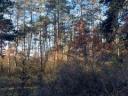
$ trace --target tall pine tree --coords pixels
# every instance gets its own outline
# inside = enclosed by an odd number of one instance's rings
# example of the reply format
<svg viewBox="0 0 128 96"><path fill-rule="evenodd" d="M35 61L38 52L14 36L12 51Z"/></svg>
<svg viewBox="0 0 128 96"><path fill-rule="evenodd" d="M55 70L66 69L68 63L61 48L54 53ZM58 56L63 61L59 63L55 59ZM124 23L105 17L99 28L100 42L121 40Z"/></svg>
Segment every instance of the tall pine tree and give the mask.
<svg viewBox="0 0 128 96"><path fill-rule="evenodd" d="M4 42L5 40L9 41L14 40L14 36L15 38L14 34L10 34L10 31L12 31L14 27L13 28L13 24L11 18L9 19L6 18L9 17L9 14L12 8L13 8L14 2L13 2L9 0L0 0L0 41L1 53L0 51L1 55L4 53L2 53Z"/></svg>
<svg viewBox="0 0 128 96"><path fill-rule="evenodd" d="M119 1L115 0L100 0L100 2L107 5L108 7L108 11L106 13L107 19L103 21L101 28L103 34L107 41L109 42L113 41L113 40L115 36L114 34L115 34L118 28L118 24L119 26L118 21L118 16L120 11L123 7L126 0L117 0Z"/></svg>

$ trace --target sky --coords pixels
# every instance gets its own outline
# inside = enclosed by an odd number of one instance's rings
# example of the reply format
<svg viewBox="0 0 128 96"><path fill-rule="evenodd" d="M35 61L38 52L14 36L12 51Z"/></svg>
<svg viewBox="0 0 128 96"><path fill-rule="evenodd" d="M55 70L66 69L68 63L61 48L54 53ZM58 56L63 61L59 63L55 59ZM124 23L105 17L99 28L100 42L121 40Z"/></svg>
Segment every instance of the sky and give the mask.
<svg viewBox="0 0 128 96"><path fill-rule="evenodd" d="M31 20L30 16L31 17L32 14L32 21L35 22L37 21L40 15L46 15L44 14L46 14L45 11L44 5L40 7L43 9L41 11L43 12L40 14L40 12L37 12L33 11L31 15L31 12L29 10L25 10L25 13L22 11L22 12L19 13L21 13L21 17L20 17L19 16L18 24L21 25L24 23L23 21L24 17L22 17L24 14L25 14L25 20L26 24L28 21L28 24ZM77 4L74 10L73 8L70 12L72 14L77 17L80 17L80 6L81 5ZM102 19L103 21L106 17L102 14L105 12L106 12L107 8L106 6L99 6L101 9L101 13L96 15L98 16L97 17ZM15 15L10 18L12 18L14 25L18 25L16 24L17 20L17 15L18 17L17 12L18 12L20 11L17 11L16 8L13 15ZM34 5L33 6L36 10L39 6L39 4L38 3L33 3ZM101 21L97 20L93 22L96 24L94 25L96 25ZM52 42L50 42L51 48L53 45L53 41L55 40L52 40ZM5 15L5 17L9 19L10 17L9 15ZM38 47L39 42L37 41L38 42L36 46L34 45L35 48ZM34 39L35 38L40 38L38 37L34 37L32 41L30 42L35 42L33 41ZM17 47L19 48L20 51L21 49L21 47ZM51 28L48 29L51 30L52 30L52 26ZM70 2L71 2L71 0L67 0ZM86 5L85 7L87 7Z"/></svg>

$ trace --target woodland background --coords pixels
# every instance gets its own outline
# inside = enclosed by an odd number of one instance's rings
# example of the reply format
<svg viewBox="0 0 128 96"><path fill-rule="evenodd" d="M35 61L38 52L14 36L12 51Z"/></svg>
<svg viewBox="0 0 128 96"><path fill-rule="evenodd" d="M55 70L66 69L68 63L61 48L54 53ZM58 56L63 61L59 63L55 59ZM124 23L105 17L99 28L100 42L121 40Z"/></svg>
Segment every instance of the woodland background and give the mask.
<svg viewBox="0 0 128 96"><path fill-rule="evenodd" d="M0 96L127 96L128 92L128 0L0 0Z"/></svg>

